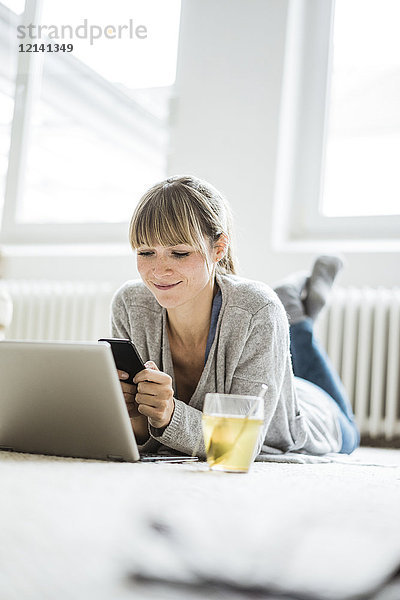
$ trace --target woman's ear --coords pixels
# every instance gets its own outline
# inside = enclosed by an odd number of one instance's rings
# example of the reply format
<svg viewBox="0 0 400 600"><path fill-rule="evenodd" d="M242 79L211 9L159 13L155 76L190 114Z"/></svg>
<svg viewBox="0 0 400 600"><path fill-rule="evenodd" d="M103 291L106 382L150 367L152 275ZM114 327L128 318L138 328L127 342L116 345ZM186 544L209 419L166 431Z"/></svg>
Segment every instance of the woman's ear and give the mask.
<svg viewBox="0 0 400 600"><path fill-rule="evenodd" d="M227 235L223 233L221 233L218 239L214 244L214 259L217 263L218 262L226 255L228 249L229 243L229 239Z"/></svg>

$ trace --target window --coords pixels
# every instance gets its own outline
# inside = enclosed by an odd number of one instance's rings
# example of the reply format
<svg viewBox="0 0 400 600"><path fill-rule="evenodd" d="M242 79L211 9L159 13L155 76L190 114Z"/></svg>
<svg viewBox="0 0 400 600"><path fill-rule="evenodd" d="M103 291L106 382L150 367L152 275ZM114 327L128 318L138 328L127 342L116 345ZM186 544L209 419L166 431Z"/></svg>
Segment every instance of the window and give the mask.
<svg viewBox="0 0 400 600"><path fill-rule="evenodd" d="M394 240L400 238L400 171L398 167L400 152L400 45L397 25L400 18L400 3L396 0L338 0L334 1L302 0L291 3L284 85L284 98L278 191L278 201L286 202L285 216L290 224L285 236L293 240L318 239L337 239Z"/></svg>
<svg viewBox="0 0 400 600"><path fill-rule="evenodd" d="M120 241L126 238L126 224L138 199L146 188L165 176L168 133L168 107L175 76L180 7L179 0L166 3L161 0L121 0L117 3L94 3L90 0L83 0L78 3L56 3L49 0L27 0L22 33L27 33L29 23L41 24L42 28L31 29L29 37L16 39L14 22L8 25L14 29L14 38L7 49L11 58L21 42L40 45L73 44L73 51L18 53L18 75L22 90L15 107L2 233L3 242L55 242Z"/></svg>
<svg viewBox="0 0 400 600"><path fill-rule="evenodd" d="M20 2L11 2L6 2L7 6L0 4L0 55L8 60L0 60L0 215L3 209L7 170L8 170L8 159L11 135L11 129L14 106L14 101L15 83L17 68L17 56L15 52L11 57L7 52L7 40L9 35L10 23L16 28L20 20L18 16L23 9Z"/></svg>
<svg viewBox="0 0 400 600"><path fill-rule="evenodd" d="M336 0L333 27L333 52L326 147L325 174L321 208L322 215L334 217L339 216L400 215L400 44L398 30L400 19L400 3L396 0Z"/></svg>

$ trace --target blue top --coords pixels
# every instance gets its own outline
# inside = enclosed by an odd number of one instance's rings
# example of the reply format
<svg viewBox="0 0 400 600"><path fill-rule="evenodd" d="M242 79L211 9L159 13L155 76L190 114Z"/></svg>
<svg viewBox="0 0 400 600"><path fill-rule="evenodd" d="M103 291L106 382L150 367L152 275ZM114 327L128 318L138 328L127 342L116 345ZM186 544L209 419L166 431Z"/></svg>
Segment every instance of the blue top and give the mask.
<svg viewBox="0 0 400 600"><path fill-rule="evenodd" d="M222 297L221 290L219 289L213 300L210 327L209 331L206 345L205 358L205 364L206 364L211 347L214 340L217 326L218 319L222 303Z"/></svg>

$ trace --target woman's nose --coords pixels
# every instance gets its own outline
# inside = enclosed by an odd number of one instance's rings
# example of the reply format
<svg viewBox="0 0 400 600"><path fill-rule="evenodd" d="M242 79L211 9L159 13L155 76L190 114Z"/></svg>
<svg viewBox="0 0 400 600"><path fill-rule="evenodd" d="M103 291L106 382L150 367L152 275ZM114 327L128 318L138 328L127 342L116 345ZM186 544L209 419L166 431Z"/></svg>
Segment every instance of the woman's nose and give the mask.
<svg viewBox="0 0 400 600"><path fill-rule="evenodd" d="M172 272L172 269L168 259L167 258L157 257L153 265L153 271L155 275L159 275L160 276L168 274Z"/></svg>

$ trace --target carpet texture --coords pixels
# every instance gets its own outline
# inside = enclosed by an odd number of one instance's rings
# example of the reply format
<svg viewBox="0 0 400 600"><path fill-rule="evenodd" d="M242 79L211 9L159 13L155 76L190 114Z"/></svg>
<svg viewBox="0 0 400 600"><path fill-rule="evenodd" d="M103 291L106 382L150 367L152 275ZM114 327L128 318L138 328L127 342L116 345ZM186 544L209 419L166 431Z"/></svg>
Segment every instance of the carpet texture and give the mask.
<svg viewBox="0 0 400 600"><path fill-rule="evenodd" d="M396 582L386 585L400 567L400 451L361 449L349 457L336 456L337 462L311 464L255 463L248 475L210 472L204 464L120 464L0 452L1 493L0 498L0 600L58 600L193 599L201 598L235 600L247 598L272 599L284 594L286 598L306 598L322 600L345 600L372 596L377 600L397 600L400 596Z"/></svg>

